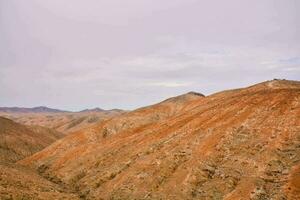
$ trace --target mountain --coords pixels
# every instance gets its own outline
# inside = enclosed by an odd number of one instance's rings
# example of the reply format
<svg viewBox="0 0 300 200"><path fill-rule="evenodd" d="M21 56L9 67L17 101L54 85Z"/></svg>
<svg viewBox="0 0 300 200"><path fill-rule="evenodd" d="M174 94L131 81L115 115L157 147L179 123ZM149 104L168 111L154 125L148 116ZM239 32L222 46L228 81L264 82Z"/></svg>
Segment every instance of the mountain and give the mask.
<svg viewBox="0 0 300 200"><path fill-rule="evenodd" d="M124 112L123 110L119 109L117 109L105 110L97 107L92 109L86 109L76 112L69 111L56 109L50 108L44 106L41 106L37 107L30 108L20 107L0 107L0 113L48 113L49 114L54 113L86 113L103 112L107 112L105 113L114 112Z"/></svg>
<svg viewBox="0 0 300 200"><path fill-rule="evenodd" d="M98 108L86 109L82 110L77 113L99 113L97 112L104 113L124 113L125 111L121 109L114 109L106 110L96 107Z"/></svg>
<svg viewBox="0 0 300 200"><path fill-rule="evenodd" d="M65 111L57 109L49 108L44 106L40 106L38 107L29 108L19 107L0 107L0 112L9 113L60 113L67 112L69 111Z"/></svg>
<svg viewBox="0 0 300 200"><path fill-rule="evenodd" d="M71 188L75 188L78 193L88 199L146 199L299 199L300 143L300 82L283 80L272 80L244 88L224 91L206 97L192 93L169 99L158 104L138 109L98 123L89 128L78 131L54 143L47 148L19 162L20 164L38 169L41 175L58 179Z"/></svg>
<svg viewBox="0 0 300 200"><path fill-rule="evenodd" d="M85 109L81 111L78 112L102 112L106 111L102 109L97 107L98 108L89 109Z"/></svg>
<svg viewBox="0 0 300 200"><path fill-rule="evenodd" d="M33 154L33 153L37 152L41 150L55 141L63 137L63 134L53 130L47 128L36 126L25 126L14 122L14 121L1 117L0 118L0 162L14 162L18 160L22 159Z"/></svg>

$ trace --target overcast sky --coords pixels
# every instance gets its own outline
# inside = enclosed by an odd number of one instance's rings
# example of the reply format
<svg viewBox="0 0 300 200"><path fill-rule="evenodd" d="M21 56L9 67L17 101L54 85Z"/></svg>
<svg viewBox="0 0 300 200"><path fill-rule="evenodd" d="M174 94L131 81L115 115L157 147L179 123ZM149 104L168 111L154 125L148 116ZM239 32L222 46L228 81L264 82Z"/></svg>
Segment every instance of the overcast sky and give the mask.
<svg viewBox="0 0 300 200"><path fill-rule="evenodd" d="M0 0L0 106L19 106L30 107L43 105L60 109L79 110L86 108L99 107L107 109L114 108L131 109L155 103L169 97L191 91L196 91L208 95L221 90L246 86L269 79L280 78L300 80L300 0L133 0Z"/></svg>

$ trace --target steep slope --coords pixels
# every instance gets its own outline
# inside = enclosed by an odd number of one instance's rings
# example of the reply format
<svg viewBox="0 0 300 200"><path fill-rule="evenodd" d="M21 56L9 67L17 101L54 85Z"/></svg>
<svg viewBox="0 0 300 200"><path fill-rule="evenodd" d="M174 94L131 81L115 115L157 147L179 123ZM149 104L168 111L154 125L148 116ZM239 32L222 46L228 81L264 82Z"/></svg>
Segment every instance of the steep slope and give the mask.
<svg viewBox="0 0 300 200"><path fill-rule="evenodd" d="M64 135L56 131L47 128L36 126L26 126L16 123L11 120L1 117L0 118L0 191L0 199L71 199L77 199L76 195L72 193L62 185L51 182L40 176L33 170L20 166L14 162L41 150L55 141L63 137Z"/></svg>
<svg viewBox="0 0 300 200"><path fill-rule="evenodd" d="M29 127L16 123L14 121L1 117L0 118L0 161L7 162L13 162L31 155L36 152L41 150L55 141L63 137L63 134L53 130L47 128L35 126Z"/></svg>
<svg viewBox="0 0 300 200"><path fill-rule="evenodd" d="M193 106L193 102L203 98L205 96L199 93L193 92L189 92L189 93L175 97L170 98L160 103L153 105L141 108L118 117L115 117L102 123L92 127L91 132L96 133L99 137L99 133L104 137L110 136L125 130L134 130L137 128L144 127L153 124L171 117L179 113L189 109Z"/></svg>
<svg viewBox="0 0 300 200"><path fill-rule="evenodd" d="M186 94L171 98L164 101L160 103L150 106L138 109L104 121L96 124L87 128L83 129L68 136L62 140L55 143L51 148L47 149L44 153L51 155L51 159L59 159L68 155L70 158L75 159L83 152L77 150L81 148L85 148L85 145L92 143L96 144L102 140L106 141L106 138L110 137L118 133L119 134L123 132L136 132L140 129L145 129L150 126L173 116L179 113L192 107L194 102L196 102L204 97L202 94L201 94L191 92Z"/></svg>
<svg viewBox="0 0 300 200"><path fill-rule="evenodd" d="M82 195L89 199L242 199L299 199L300 135L300 82L274 80L255 85L247 88L226 91L205 97L191 94L191 98L185 95L178 98L173 98L159 104L134 111L100 123L88 129L73 134L55 143L44 150L20 162L21 164L31 166L39 170L41 174L60 180L79 191Z"/></svg>

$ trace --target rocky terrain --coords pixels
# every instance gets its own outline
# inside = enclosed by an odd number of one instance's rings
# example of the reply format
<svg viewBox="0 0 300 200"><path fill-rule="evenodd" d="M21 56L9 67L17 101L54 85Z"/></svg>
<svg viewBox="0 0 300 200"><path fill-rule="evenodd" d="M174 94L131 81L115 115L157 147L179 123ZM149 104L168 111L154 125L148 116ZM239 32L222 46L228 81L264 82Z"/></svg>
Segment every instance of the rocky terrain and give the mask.
<svg viewBox="0 0 300 200"><path fill-rule="evenodd" d="M50 181L40 176L33 170L15 164L9 163L0 163L0 200L34 200L39 199L50 200L55 199L59 200L63 199L67 200L79 199L78 196L67 189L62 185L57 184Z"/></svg>
<svg viewBox="0 0 300 200"><path fill-rule="evenodd" d="M190 93L167 100L158 104L146 107L98 122L91 126L77 131L59 140L43 150L18 162L22 165L37 170L40 175L55 184L63 186L66 191L74 191L80 199L251 199L255 200L270 199L300 199L300 82L294 81L274 80L265 82L245 88L220 92L206 97L197 93Z"/></svg>

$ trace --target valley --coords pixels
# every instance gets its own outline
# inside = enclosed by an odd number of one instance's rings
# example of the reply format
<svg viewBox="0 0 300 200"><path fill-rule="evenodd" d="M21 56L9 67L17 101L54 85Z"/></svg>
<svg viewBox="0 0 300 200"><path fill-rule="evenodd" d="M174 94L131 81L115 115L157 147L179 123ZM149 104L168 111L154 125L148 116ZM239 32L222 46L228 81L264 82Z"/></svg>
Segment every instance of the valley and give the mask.
<svg viewBox="0 0 300 200"><path fill-rule="evenodd" d="M88 120L98 115L91 112L79 115L86 118L81 122L76 124L77 116L68 121L65 113L45 114L41 113L29 114L10 113L5 115L17 122L3 118L0 132L1 138L8 138L1 145L1 156L3 163L0 170L0 199L13 199L25 197L29 199L169 199L248 199L256 200L267 199L286 199L291 200L300 198L299 180L300 156L300 81L273 80L264 82L244 88L222 91L205 97L202 93L191 92L168 99L156 104L134 110L107 116L88 124ZM76 128L65 128L74 122ZM49 130L45 134L44 129ZM29 141L33 143L31 148Z"/></svg>

